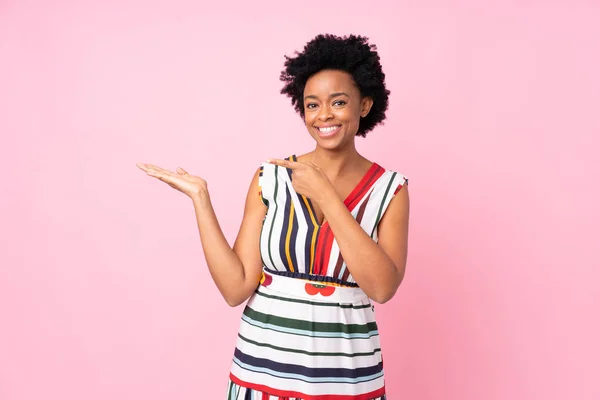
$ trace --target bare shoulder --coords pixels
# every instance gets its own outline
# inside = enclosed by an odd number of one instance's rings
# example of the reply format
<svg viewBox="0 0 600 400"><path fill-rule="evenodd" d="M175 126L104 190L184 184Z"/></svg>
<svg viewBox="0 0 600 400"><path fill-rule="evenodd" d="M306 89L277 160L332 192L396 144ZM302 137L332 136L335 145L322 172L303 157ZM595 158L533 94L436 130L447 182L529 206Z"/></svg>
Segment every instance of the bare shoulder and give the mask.
<svg viewBox="0 0 600 400"><path fill-rule="evenodd" d="M396 188L396 193L392 199L388 208L388 211L404 214L408 214L410 206L409 194L408 187L408 181L405 181L402 185Z"/></svg>
<svg viewBox="0 0 600 400"><path fill-rule="evenodd" d="M265 213L267 208L263 200L260 185L260 178L263 172L263 167L262 165L255 171L252 179L247 193L245 209L247 213Z"/></svg>
<svg viewBox="0 0 600 400"><path fill-rule="evenodd" d="M410 203L408 185L408 179L404 175L391 171L396 177L396 186L391 188L394 192L393 196L385 213L384 214L380 223L380 228L386 229L388 224L393 228L394 226L401 227L405 225L403 222L407 221L410 209Z"/></svg>
<svg viewBox="0 0 600 400"><path fill-rule="evenodd" d="M391 200L378 226L378 244L386 253L391 259L398 270L404 274L407 258L408 239L409 227L409 214L410 204L408 190L407 180L401 178L398 185L395 189L395 194Z"/></svg>

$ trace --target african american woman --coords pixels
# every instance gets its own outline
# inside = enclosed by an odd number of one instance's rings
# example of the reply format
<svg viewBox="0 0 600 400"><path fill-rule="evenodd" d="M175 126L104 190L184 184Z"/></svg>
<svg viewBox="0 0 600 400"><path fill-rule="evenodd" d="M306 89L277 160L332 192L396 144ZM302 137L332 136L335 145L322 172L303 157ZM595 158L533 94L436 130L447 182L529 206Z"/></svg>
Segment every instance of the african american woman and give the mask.
<svg viewBox="0 0 600 400"><path fill-rule="evenodd" d="M143 171L189 196L193 201L202 246L212 278L227 303L234 307L246 301L230 372L227 399L300 399L304 400L347 399L386 399L382 354L373 303L385 303L393 297L404 277L407 254L409 203L406 177L367 159L358 153L355 144L356 136L364 137L385 119L389 95L376 47L361 36L319 35L305 45L303 51L287 58L281 76L283 91L302 118L316 146L310 153L269 160L258 168L248 191L242 223L233 248L228 243L219 225L211 203L206 181L179 168L173 172L148 164L138 164Z"/></svg>

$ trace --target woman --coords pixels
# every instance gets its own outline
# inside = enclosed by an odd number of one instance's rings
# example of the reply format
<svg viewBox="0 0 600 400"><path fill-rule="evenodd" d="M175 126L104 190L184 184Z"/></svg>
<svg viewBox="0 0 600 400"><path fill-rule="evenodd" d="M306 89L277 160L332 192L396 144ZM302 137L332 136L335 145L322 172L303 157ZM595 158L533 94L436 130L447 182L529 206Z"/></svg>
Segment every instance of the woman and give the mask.
<svg viewBox="0 0 600 400"><path fill-rule="evenodd" d="M368 160L358 153L355 146L355 136L364 136L385 118L389 94L376 50L364 37L321 35L308 42L302 52L287 58L280 78L285 84L282 93L288 95L316 144L314 151L303 155L270 160L260 166L253 179L247 196L242 224L233 248L229 246L220 228L211 204L206 181L179 168L174 173L151 165L139 164L141 169L192 198L205 257L214 282L229 305L236 306L248 300L242 319L230 374L228 399L385 399L382 356L372 300L380 304L392 299L403 278L406 264L409 203L405 177Z"/></svg>

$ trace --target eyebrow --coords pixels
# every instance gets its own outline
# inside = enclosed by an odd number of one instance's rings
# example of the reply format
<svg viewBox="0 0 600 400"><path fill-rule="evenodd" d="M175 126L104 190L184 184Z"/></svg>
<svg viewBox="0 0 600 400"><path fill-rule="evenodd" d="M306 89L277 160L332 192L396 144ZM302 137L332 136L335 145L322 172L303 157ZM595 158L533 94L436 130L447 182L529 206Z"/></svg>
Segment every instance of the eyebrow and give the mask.
<svg viewBox="0 0 600 400"><path fill-rule="evenodd" d="M334 93L333 92L330 96L329 94L329 98L332 98L340 96L345 96L349 98L350 96L347 94L343 92L338 92ZM318 99L318 97L314 95L309 95L305 97L305 100L311 98L319 100Z"/></svg>

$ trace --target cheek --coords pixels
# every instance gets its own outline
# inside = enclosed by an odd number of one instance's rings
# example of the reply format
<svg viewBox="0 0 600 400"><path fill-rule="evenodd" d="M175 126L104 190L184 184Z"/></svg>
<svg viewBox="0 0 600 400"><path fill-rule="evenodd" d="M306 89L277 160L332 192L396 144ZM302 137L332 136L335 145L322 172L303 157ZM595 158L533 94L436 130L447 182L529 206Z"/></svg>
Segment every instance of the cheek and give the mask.
<svg viewBox="0 0 600 400"><path fill-rule="evenodd" d="M339 110L339 114L340 118L342 118L347 121L353 121L357 120L360 116L360 109L357 109L356 105L351 105Z"/></svg>
<svg viewBox="0 0 600 400"><path fill-rule="evenodd" d="M312 114L305 114L304 121L306 126L310 128L311 127L315 124L316 120L314 113Z"/></svg>
<svg viewBox="0 0 600 400"><path fill-rule="evenodd" d="M337 116L339 120L351 125L355 125L359 123L360 118L360 114L358 114L353 110L348 108L340 112L341 113Z"/></svg>
<svg viewBox="0 0 600 400"><path fill-rule="evenodd" d="M313 124L312 123L309 119L305 118L305 127L310 131L311 129Z"/></svg>
<svg viewBox="0 0 600 400"><path fill-rule="evenodd" d="M307 125L309 124L312 118L310 114L310 113L305 111L304 114L304 120Z"/></svg>

